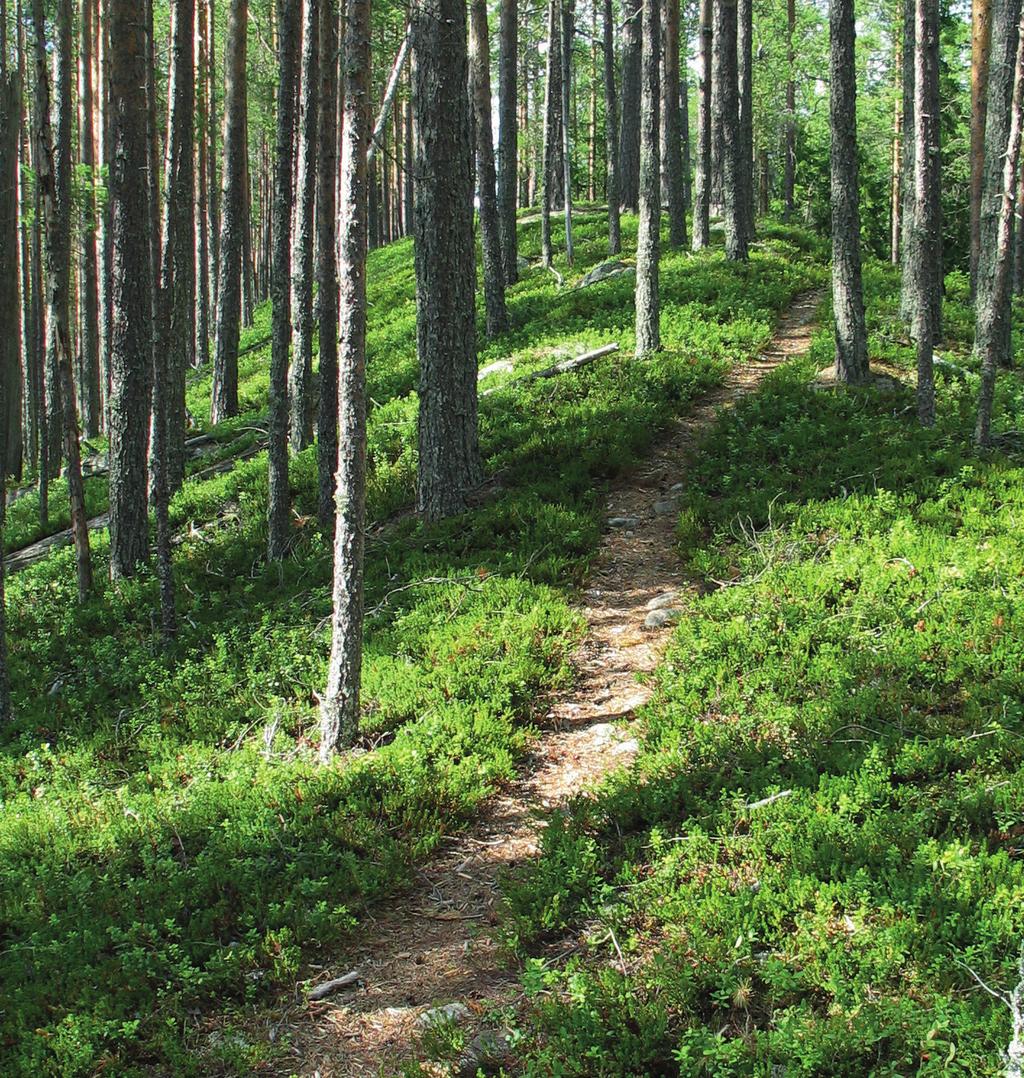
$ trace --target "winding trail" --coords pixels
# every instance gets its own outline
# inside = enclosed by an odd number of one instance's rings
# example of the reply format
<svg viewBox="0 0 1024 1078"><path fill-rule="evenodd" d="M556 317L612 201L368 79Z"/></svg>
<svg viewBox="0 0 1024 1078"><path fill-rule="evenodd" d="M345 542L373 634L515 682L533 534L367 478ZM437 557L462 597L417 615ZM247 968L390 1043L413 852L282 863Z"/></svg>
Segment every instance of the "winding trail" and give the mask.
<svg viewBox="0 0 1024 1078"><path fill-rule="evenodd" d="M332 1077L397 1073L402 1060L414 1056L423 1013L441 1005L456 1003L469 1039L482 1028L485 1008L515 1000L519 973L506 967L493 938L501 872L535 856L546 814L630 761L638 749L633 726L634 712L649 700L651 689L638 683L638 676L655 670L670 636L674 598L685 590L699 590L705 583L685 573L675 551L676 506L688 459L720 409L755 391L774 368L809 349L821 289L798 294L781 319L775 337L756 359L731 369L721 385L703 397L690 412L669 427L646 462L611 488L607 504L608 527L581 600L589 631L574 657L575 684L551 705L544 731L521 767L518 780L491 801L472 829L451 837L446 849L419 870L417 886L373 908L346 949L330 957L330 966L309 966L310 987L356 969L360 983L321 1002L305 1002L302 984L291 997L260 1013L247 1025L250 1037L288 1044L270 1074ZM652 605L667 612L652 617ZM475 1062L463 1071L475 1075Z"/></svg>

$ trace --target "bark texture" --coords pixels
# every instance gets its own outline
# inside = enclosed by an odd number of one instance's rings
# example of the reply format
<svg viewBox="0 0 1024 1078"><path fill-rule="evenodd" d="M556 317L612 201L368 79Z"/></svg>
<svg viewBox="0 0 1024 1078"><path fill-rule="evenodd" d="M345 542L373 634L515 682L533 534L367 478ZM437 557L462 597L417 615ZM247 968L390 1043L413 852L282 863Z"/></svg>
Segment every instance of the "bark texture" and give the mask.
<svg viewBox="0 0 1024 1078"><path fill-rule="evenodd" d="M624 22L621 54L622 60L621 120L619 134L619 185L620 203L623 209L636 213L639 203L641 77L642 23L641 0L624 0L623 11Z"/></svg>
<svg viewBox="0 0 1024 1078"><path fill-rule="evenodd" d="M618 104L615 75L614 31L614 17L612 0L603 0L603 54L605 89L605 126L606 180L605 195L608 206L609 253L615 255L621 252L620 203L618 173L618 133L619 129Z"/></svg>
<svg viewBox="0 0 1024 1078"><path fill-rule="evenodd" d="M738 89L739 188L743 227L748 242L753 240L755 211L753 170L754 152L753 121L753 74L752 69L753 15L752 0L738 0L737 15Z"/></svg>
<svg viewBox="0 0 1024 1078"><path fill-rule="evenodd" d="M544 106L543 148L541 172L542 187L541 206L541 249L543 265L551 266L552 258L551 229L550 213L555 202L556 174L555 150L558 144L561 109L560 75L561 51L560 41L561 29L558 14L558 0L548 0L548 24Z"/></svg>
<svg viewBox="0 0 1024 1078"><path fill-rule="evenodd" d="M715 95L721 115L719 133L726 257L732 261L745 261L748 256L748 240L744 208L744 192L742 176L742 142L738 123L737 14L737 0L715 0L714 50L717 61L714 65Z"/></svg>
<svg viewBox="0 0 1024 1078"><path fill-rule="evenodd" d="M972 289L976 288L981 245L981 209L985 172L985 152L992 9L992 0L972 0L971 7L972 26L971 31L971 60L970 176L970 270Z"/></svg>
<svg viewBox="0 0 1024 1078"><path fill-rule="evenodd" d="M499 19L499 82L497 192L503 269L506 284L511 285L518 280L518 254L516 224L516 214L518 179L518 151L517 108L518 86L518 0L501 0Z"/></svg>
<svg viewBox="0 0 1024 1078"><path fill-rule="evenodd" d="M418 0L415 6L413 93L416 111L415 258L417 282L417 335L420 366L418 507L429 522L463 511L469 492L480 484L483 475L478 442L471 169L470 121L467 92L466 0Z"/></svg>
<svg viewBox="0 0 1024 1078"><path fill-rule="evenodd" d="M18 213L18 152L21 87L17 72L4 71L5 57L0 63L0 310L15 311L18 305L17 285ZM0 730L11 720L11 709L7 663L4 576L4 528L6 509L6 496L2 483L8 473L7 439L0 436ZM0 338L0 417L7 428L10 401L20 362L17 334L5 332Z"/></svg>
<svg viewBox="0 0 1024 1078"><path fill-rule="evenodd" d="M660 317L659 272L661 210L660 189L660 98L659 69L661 45L660 22L662 0L643 0L642 15L640 208L638 227L635 302L636 312L636 352L638 356L645 356L660 349Z"/></svg>
<svg viewBox="0 0 1024 1078"><path fill-rule="evenodd" d="M787 0L787 34L786 38L787 60L786 107L784 138L783 193L783 208L784 220L791 220L795 205L796 142L795 85L795 55L794 40L796 29L796 11L795 0Z"/></svg>
<svg viewBox="0 0 1024 1078"><path fill-rule="evenodd" d="M662 50L660 138L661 192L669 217L669 242L672 247L685 247L687 243L686 216L682 150L683 145L680 103L679 27L680 19L679 0L663 0L663 45Z"/></svg>
<svg viewBox="0 0 1024 1078"><path fill-rule="evenodd" d="M79 87L79 155L87 186L82 204L79 253L80 363L81 397L83 426L86 437L97 437L102 425L101 407L97 257L96 148L94 120L95 112L93 78L94 0L84 0L80 14Z"/></svg>
<svg viewBox="0 0 1024 1078"><path fill-rule="evenodd" d="M695 251L707 247L710 242L710 206L712 182L712 146L711 89L713 38L713 0L700 0L699 15L699 72L697 118L697 141L693 220L693 247Z"/></svg>

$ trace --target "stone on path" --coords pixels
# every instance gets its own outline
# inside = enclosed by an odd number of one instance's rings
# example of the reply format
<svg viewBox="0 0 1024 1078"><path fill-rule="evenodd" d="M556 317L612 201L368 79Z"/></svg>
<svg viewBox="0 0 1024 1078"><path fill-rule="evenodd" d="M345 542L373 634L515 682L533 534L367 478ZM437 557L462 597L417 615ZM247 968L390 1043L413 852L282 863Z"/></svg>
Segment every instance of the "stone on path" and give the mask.
<svg viewBox="0 0 1024 1078"><path fill-rule="evenodd" d="M457 1022L469 1016L469 1009L463 1003L453 1003L429 1009L420 1016L417 1023L421 1029L426 1029L449 1022Z"/></svg>
<svg viewBox="0 0 1024 1078"><path fill-rule="evenodd" d="M671 608L675 607L678 600L678 595L674 592L666 592L650 600L645 606L648 611L653 611Z"/></svg>
<svg viewBox="0 0 1024 1078"><path fill-rule="evenodd" d="M682 617L682 611L676 608L659 608L651 611L645 620L644 627L648 629L658 629L676 623Z"/></svg>

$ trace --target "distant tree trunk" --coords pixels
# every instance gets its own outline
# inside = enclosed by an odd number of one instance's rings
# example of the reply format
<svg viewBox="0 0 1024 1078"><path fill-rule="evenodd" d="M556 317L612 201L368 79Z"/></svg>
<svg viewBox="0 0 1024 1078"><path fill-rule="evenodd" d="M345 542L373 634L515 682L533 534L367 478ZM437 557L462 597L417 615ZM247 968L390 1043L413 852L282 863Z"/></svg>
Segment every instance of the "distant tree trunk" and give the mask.
<svg viewBox="0 0 1024 1078"><path fill-rule="evenodd" d="M605 93L606 198L608 206L609 254L615 255L621 252L620 216L620 201L618 175L618 107L615 78L614 19L612 0L603 0L603 50Z"/></svg>
<svg viewBox="0 0 1024 1078"><path fill-rule="evenodd" d="M339 221L341 298L340 336L343 343L338 410L341 449L338 460L332 620L332 644L326 692L321 709L320 760L327 763L338 748L352 746L359 732L363 626L363 575L366 483L366 393L365 386L367 189L366 157L370 122L365 107L370 85L370 0L347 0L345 115L342 136L341 200ZM431 76L417 70L417 79ZM468 164L468 131L465 149Z"/></svg>
<svg viewBox="0 0 1024 1078"><path fill-rule="evenodd" d="M149 207L147 102L139 87L145 86L146 30L134 0L110 0L110 112L112 120L112 147L110 173L111 293L113 315L111 345L110 456L110 528L111 574L114 579L133 576L148 554L147 485L147 452L152 344L152 308L149 246L139 238L148 235L151 220Z"/></svg>
<svg viewBox="0 0 1024 1078"><path fill-rule="evenodd" d="M566 261L569 266L574 265L574 251L572 227L572 174L570 100L572 87L572 51L575 37L574 0L559 0L561 9L561 78L560 82L562 173L564 223L566 246Z"/></svg>
<svg viewBox="0 0 1024 1078"><path fill-rule="evenodd" d="M516 225L516 210L518 181L517 112L518 68L518 0L500 0L499 51L498 159L497 184L497 197L501 228L501 246L505 282L509 286L518 280L518 255Z"/></svg>
<svg viewBox="0 0 1024 1078"><path fill-rule="evenodd" d="M893 136L891 156L890 211L890 265L899 266L901 227L901 190L902 186L901 165L902 133L902 112L901 103L898 96L894 99L893 120ZM899 88L900 71L902 66L902 44L898 43L895 51L894 80Z"/></svg>
<svg viewBox="0 0 1024 1078"><path fill-rule="evenodd" d="M856 118L856 80L854 0L830 0L830 81L832 256L833 303L836 327L836 378L843 383L861 383L869 376L866 331L861 273Z"/></svg>
<svg viewBox="0 0 1024 1078"><path fill-rule="evenodd" d="M597 198L597 182L598 108L598 3L593 0L591 7L590 46L588 141L588 168L587 201L593 204Z"/></svg>
<svg viewBox="0 0 1024 1078"><path fill-rule="evenodd" d="M713 24L712 17L713 5L712 0L700 0L698 109L697 114L697 152L693 220L693 248L696 252L710 245L710 205L712 182L712 152L711 91Z"/></svg>
<svg viewBox="0 0 1024 1078"><path fill-rule="evenodd" d="M208 201L209 195L208 156L211 130L210 119L210 106L206 73L208 68L207 45L207 0L197 0L196 17L196 169L196 329L195 355L197 366L208 362L210 353L209 346L211 306L211 270Z"/></svg>
<svg viewBox="0 0 1024 1078"><path fill-rule="evenodd" d="M278 76L273 210L272 319L268 460L269 466L268 557L271 562L283 560L287 552L290 527L290 506L288 448L288 368L290 337L291 228L298 58L300 40L299 7L293 0L277 0Z"/></svg>
<svg viewBox="0 0 1024 1078"><path fill-rule="evenodd" d="M684 212L689 213L692 207L691 172L692 165L691 158L691 139L689 114L688 55L688 45L684 40L684 56L681 65L679 88L679 101L682 153L682 176Z"/></svg>
<svg viewBox="0 0 1024 1078"><path fill-rule="evenodd" d="M79 599L84 602L92 588L92 570L81 467L70 336L68 320L70 192L70 7L68 0L61 0L57 21L58 51L56 67L69 84L65 89L68 100L58 104L57 112L62 118L68 144L56 157L63 160L65 190L58 181L50 116L50 91L42 0L33 0L33 20L35 32L35 99L38 182L42 199L46 238L45 248L50 332L58 381L56 400L60 408L72 530L74 540Z"/></svg>
<svg viewBox="0 0 1024 1078"><path fill-rule="evenodd" d="M417 0L415 6L413 99L416 104L415 260L418 291L417 321L420 368L418 507L428 522L464 511L468 493L482 481L483 472L478 443L477 400L477 359L475 333L470 118L468 109L465 0Z"/></svg>
<svg viewBox="0 0 1024 1078"><path fill-rule="evenodd" d="M292 448L299 453L313 442L313 416L312 367L314 321L313 315L314 228L319 80L318 62L319 0L304 0L303 9L301 54L301 87L298 132L298 150L295 201L295 230L292 253L293 275L291 300L294 314L295 340L289 375L290 435Z"/></svg>
<svg viewBox="0 0 1024 1078"><path fill-rule="evenodd" d="M659 70L661 46L660 20L662 0L642 0L642 34L640 144L640 189L635 298L636 328L636 355L641 358L661 348L660 331L659 267L661 207L660 196L660 99Z"/></svg>
<svg viewBox="0 0 1024 1078"><path fill-rule="evenodd" d="M938 127L938 0L916 0L915 39L915 196L913 235L912 285L914 292L914 333L917 343L918 397L918 414L922 425L933 425L935 417L935 400L933 370L933 350L938 331L936 317L936 293L939 280L937 269L940 224L935 197L939 182Z"/></svg>
<svg viewBox="0 0 1024 1078"><path fill-rule="evenodd" d="M207 87L209 144L207 155L208 230L210 247L210 308L214 334L219 326L220 295L219 288L221 267L220 244L221 221L220 188L217 173L218 158L217 140L220 127L217 109L217 95L215 89L215 68L216 64L214 32L215 22L215 0L201 0L208 4L207 33ZM212 354L216 357L216 340ZM236 49L240 43L232 42Z"/></svg>
<svg viewBox="0 0 1024 1078"><path fill-rule="evenodd" d="M902 183L901 212L901 282L900 315L904 324L913 325L915 296L913 283L915 255L913 251L916 190L915 169L916 165L915 82L916 56L916 0L903 0L902 127L901 166Z"/></svg>
<svg viewBox="0 0 1024 1078"><path fill-rule="evenodd" d="M490 71L486 0L470 0L470 66L475 124L476 152L479 199L487 336L492 337L508 330L501 247L499 210L496 195L496 182L491 114Z"/></svg>
<svg viewBox="0 0 1024 1078"><path fill-rule="evenodd" d="M991 58L987 91L989 107L985 141L985 161L977 286L977 313L975 353L981 363L981 381L975 437L980 446L991 444L991 423L997 366L1010 366L1011 340L1011 282L1013 266L1014 213L1018 183L1018 166L1021 144L1022 103L1024 99L1024 25L1021 21L1021 0L995 0L992 11Z"/></svg>
<svg viewBox="0 0 1024 1078"><path fill-rule="evenodd" d="M663 69L661 73L660 134L661 196L667 208L669 220L669 242L671 247L683 247L687 246L686 213L683 178L682 134L680 118L679 37L679 0L663 0Z"/></svg>
<svg viewBox="0 0 1024 1078"><path fill-rule="evenodd" d="M787 68L785 130L783 188L784 220L788 222L792 217L795 207L796 134L795 99L795 57L794 40L796 29L796 11L795 0L787 0L787 29L786 34Z"/></svg>
<svg viewBox="0 0 1024 1078"><path fill-rule="evenodd" d="M0 336L0 485L0 504L5 502L3 487L8 476L19 476L21 451L21 343L18 330L20 301L19 292L19 213L18 156L21 128L21 80L19 70L6 71L6 52L0 52L0 312L6 312L9 320ZM27 343L32 331L30 321L26 318L22 332ZM0 706L3 691L0 685ZM30 373L26 363L26 377Z"/></svg>
<svg viewBox="0 0 1024 1078"><path fill-rule="evenodd" d="M970 147L970 273L972 296L976 292L979 261L981 250L981 232L982 198L985 170L985 142L991 38L992 0L972 0L971 57L970 79L971 83Z"/></svg>
<svg viewBox="0 0 1024 1078"><path fill-rule="evenodd" d="M755 210L753 172L754 150L753 127L753 83L752 60L753 25L752 0L738 0L737 21L738 77L738 93L739 175L743 224L748 243L754 239L754 224Z"/></svg>
<svg viewBox="0 0 1024 1078"><path fill-rule="evenodd" d="M243 231L248 227L245 218L245 200L247 137L246 126L246 60L248 0L230 0L225 55L225 101L223 191L219 248L219 275L216 349L213 380L212 421L217 423L238 413L238 349L241 309Z"/></svg>
<svg viewBox="0 0 1024 1078"><path fill-rule="evenodd" d="M715 52L719 62L713 67L718 90L716 96L721 114L720 138L726 247L726 257L733 261L746 261L748 239L745 215L742 157L743 149L738 122L737 79L737 0L715 0Z"/></svg>
<svg viewBox="0 0 1024 1078"><path fill-rule="evenodd" d="M554 152L558 136L558 118L561 108L558 74L560 67L560 25L558 17L558 0L548 0L548 42L544 102L543 158L542 164L541 242L542 260L545 267L551 266L552 256L550 213L554 201L553 192L555 171Z"/></svg>
<svg viewBox="0 0 1024 1078"><path fill-rule="evenodd" d="M84 0L81 9L81 43L79 55L79 140L81 164L87 175L88 186L83 203L79 258L79 276L81 323L81 353L83 427L86 437L94 438L100 433L101 425L99 330L96 231L96 151L94 127L93 72L93 0Z"/></svg>
<svg viewBox="0 0 1024 1078"><path fill-rule="evenodd" d="M98 328L101 380L102 427L106 429L109 412L110 378L110 342L112 334L111 280L110 269L111 255L110 244L109 171L103 177L103 197L97 208L97 230ZM97 163L102 169L109 170L110 163L111 124L109 102L109 25L108 0L95 0L95 15L94 22L96 67L95 118L95 132L97 140Z"/></svg>
<svg viewBox="0 0 1024 1078"><path fill-rule="evenodd" d="M338 105L338 18L335 0L320 0L320 103L317 168L318 178L317 201L317 313L319 324L319 360L320 390L318 420L319 517L322 530L329 537L333 536L335 515L335 476L338 460L338 317L339 289L335 238L336 220L336 177L338 173L338 126L335 119ZM363 223L365 240L365 213Z"/></svg>
<svg viewBox="0 0 1024 1078"><path fill-rule="evenodd" d="M618 172L620 203L624 210L637 212L639 203L641 77L641 47L642 27L641 0L624 0L623 13L621 116L619 132L619 168Z"/></svg>

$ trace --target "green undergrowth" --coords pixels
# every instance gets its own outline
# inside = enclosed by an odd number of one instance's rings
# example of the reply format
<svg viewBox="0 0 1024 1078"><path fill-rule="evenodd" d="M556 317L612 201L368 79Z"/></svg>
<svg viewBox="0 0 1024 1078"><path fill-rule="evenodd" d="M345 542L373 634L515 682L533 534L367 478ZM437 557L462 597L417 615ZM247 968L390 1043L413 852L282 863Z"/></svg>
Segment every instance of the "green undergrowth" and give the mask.
<svg viewBox="0 0 1024 1078"><path fill-rule="evenodd" d="M371 255L369 514L373 522L368 549L363 743L327 770L315 766L317 705L329 648L331 552L315 526L316 450L293 457L294 536L291 556L281 567L266 566L266 452L213 477L188 479L172 505L180 633L169 650L158 639L156 582L149 573L77 606L71 551L60 551L8 581L8 628L16 721L0 738L0 1072L61 1074L248 1071L259 1063L259 1049L200 1035L203 1010L244 1006L299 976L304 956L346 935L375 899L408 881L415 863L469 818L480 801L512 776L539 702L568 679L567 656L582 628L568 601L600 537L603 483L639 457L665 422L768 339L776 312L822 272L802 233L787 231L743 268L728 267L720 255L666 254L663 269L665 351L644 363L632 359L632 283L618 280L583 291L556 288L552 275L530 270L510 293L513 331L481 347L481 364L505 357L524 371L614 339L622 351L571 375L505 387L481 400L481 437L490 483L478 509L430 529L409 513L415 474L415 315L410 244L400 243ZM249 437L265 405L266 349L243 357L245 415L217 429L218 451ZM579 220L577 276L603 257L602 219ZM192 414L204 414L209 388L202 375L189 387ZM98 580L107 574L107 539L93 534ZM527 254L536 248L536 225L520 229Z"/></svg>
<svg viewBox="0 0 1024 1078"><path fill-rule="evenodd" d="M1009 1011L978 986L970 971L1001 992L1013 989L1024 932L1024 554L1024 455L1011 448L981 454L970 445L976 388L973 374L940 373L937 426L923 431L916 423L912 388L902 381L846 392L813 383L817 368L832 360L832 333L821 331L808 358L788 365L718 422L689 474L679 533L683 556L711 587L689 602L642 715L642 750L633 769L613 776L593 801L581 801L546 830L540 863L508 883L505 933L527 960L524 983L532 1003L520 1034L526 1073L572 1075L996 1075L1012 1032ZM898 341L896 276L885 266L865 272L872 339ZM970 371L964 293L955 280L947 292L947 355ZM1018 376L1004 375L999 424L1015 429L1023 414ZM547 960L571 930L582 938L572 958ZM906 367L908 347L896 343L886 360Z"/></svg>

